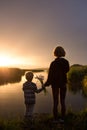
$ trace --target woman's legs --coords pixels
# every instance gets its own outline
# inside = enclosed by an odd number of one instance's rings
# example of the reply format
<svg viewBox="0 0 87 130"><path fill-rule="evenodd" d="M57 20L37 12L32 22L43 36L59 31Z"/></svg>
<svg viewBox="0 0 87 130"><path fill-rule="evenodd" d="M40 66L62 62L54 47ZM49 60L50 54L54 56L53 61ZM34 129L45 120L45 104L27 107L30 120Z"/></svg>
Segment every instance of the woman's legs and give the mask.
<svg viewBox="0 0 87 130"><path fill-rule="evenodd" d="M58 104L59 100L58 102L59 92L59 88L55 87L52 87L53 100L53 111L54 119L57 120L58 118Z"/></svg>
<svg viewBox="0 0 87 130"><path fill-rule="evenodd" d="M66 108L65 103L66 91L66 86L62 87L60 89L60 97L61 109L61 113L63 119L65 116Z"/></svg>

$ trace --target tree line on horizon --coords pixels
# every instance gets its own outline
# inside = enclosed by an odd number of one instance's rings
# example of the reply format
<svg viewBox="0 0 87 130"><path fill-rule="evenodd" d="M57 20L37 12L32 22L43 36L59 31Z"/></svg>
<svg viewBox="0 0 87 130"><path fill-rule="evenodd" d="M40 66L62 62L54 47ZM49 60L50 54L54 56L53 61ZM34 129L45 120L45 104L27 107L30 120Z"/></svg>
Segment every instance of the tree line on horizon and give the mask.
<svg viewBox="0 0 87 130"><path fill-rule="evenodd" d="M71 66L70 65L70 69L68 73L67 72L67 77L69 86L71 86L70 90L71 88L74 92L75 89L75 91L79 89L84 89L85 92L87 89L87 65L83 65L75 64ZM43 68L39 69L28 69L12 68L4 67L0 67L0 85L2 85L8 83L20 82L21 81L21 77L25 74L26 71L41 72L45 70L44 68L42 69ZM48 70L47 68L47 72L48 74Z"/></svg>

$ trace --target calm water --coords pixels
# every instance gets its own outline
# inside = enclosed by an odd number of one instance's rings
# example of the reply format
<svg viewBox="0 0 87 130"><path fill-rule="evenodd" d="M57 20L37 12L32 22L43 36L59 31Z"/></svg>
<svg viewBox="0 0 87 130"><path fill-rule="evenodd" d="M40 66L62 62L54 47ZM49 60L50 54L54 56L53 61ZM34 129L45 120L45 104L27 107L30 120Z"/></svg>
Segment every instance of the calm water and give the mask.
<svg viewBox="0 0 87 130"><path fill-rule="evenodd" d="M18 83L10 83L6 85L1 85L0 88L0 117L4 117L4 116L6 117L20 115L24 115L25 109L24 101L24 97L22 89L22 85L24 81L25 83L25 78L23 75L22 78L20 82ZM47 92L45 96L44 92L42 92L40 94L36 94L36 104L34 112L37 113L52 113L52 104L53 106L52 101L53 103L52 98L51 87L49 87L51 86L47 87ZM87 108L87 97L83 97L81 91L75 93L75 94L72 92L67 91L66 102L67 109L70 108L72 108L73 111L78 111L84 109L86 106ZM39 75L41 75L39 74L44 75L45 79L43 80L45 81L47 77L47 73L45 72L37 72L39 73L34 73L34 74ZM38 80L36 79L34 79L34 81L38 86L39 89L40 85L40 84Z"/></svg>

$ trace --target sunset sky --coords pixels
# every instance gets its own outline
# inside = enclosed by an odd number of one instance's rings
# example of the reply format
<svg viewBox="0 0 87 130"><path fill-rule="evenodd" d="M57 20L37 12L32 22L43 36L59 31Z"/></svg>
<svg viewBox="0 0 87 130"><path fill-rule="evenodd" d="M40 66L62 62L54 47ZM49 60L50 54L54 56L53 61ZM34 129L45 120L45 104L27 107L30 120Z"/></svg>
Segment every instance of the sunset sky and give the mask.
<svg viewBox="0 0 87 130"><path fill-rule="evenodd" d="M78 64L87 65L87 0L0 0L0 66L6 65L15 66L22 68L30 68L45 67L49 67L50 62L55 58L52 53L54 48L59 45L64 47L66 51L66 57L69 61L71 66L73 64Z"/></svg>

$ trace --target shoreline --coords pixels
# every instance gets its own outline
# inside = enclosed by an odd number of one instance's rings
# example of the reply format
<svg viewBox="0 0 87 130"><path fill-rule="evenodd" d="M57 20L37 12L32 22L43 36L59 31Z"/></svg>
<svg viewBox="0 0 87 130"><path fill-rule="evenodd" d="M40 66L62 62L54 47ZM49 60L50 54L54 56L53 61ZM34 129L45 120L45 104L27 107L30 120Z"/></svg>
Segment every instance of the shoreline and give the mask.
<svg viewBox="0 0 87 130"><path fill-rule="evenodd" d="M87 128L87 107L85 110L81 111L78 113L73 113L72 111L68 111L65 117L65 120L64 124L54 124L52 123L53 119L53 118L52 114L48 114L44 113L41 114L37 113L34 114L34 119L32 123L31 124L30 120L27 120L25 121L23 116L19 116L19 115L13 118L7 119L1 119L0 117L0 129L3 130L9 130L7 129L16 130L25 130L25 127L27 127L27 130L32 130L30 129L32 125L33 127L33 129L36 130L40 129L45 130L51 130L52 127L52 130L55 128L55 130L58 130L60 126L61 129L62 127L62 130L71 130L69 129L78 130L76 129L82 130L86 130Z"/></svg>

